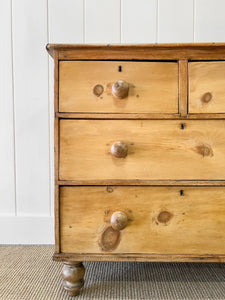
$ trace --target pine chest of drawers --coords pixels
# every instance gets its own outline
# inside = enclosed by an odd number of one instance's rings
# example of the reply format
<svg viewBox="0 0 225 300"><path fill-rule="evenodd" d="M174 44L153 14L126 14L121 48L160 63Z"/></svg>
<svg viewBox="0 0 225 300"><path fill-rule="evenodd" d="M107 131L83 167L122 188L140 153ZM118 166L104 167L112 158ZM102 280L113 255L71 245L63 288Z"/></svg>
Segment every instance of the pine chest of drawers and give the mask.
<svg viewBox="0 0 225 300"><path fill-rule="evenodd" d="M83 284L84 269L82 261L165 261L194 262L198 261L218 262L225 261L225 66L225 44L164 44L154 45L47 45L47 49L54 59L55 67L55 248L54 260L64 261L63 273L64 287L70 295L76 295Z"/></svg>

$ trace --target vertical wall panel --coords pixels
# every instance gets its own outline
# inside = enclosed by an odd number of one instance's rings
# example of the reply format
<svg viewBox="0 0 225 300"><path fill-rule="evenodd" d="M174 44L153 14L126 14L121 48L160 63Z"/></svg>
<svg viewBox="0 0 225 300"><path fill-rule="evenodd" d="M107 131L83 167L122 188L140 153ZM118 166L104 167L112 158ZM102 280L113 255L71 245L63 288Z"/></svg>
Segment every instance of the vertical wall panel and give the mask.
<svg viewBox="0 0 225 300"><path fill-rule="evenodd" d="M158 42L172 43L175 42L193 42L193 0L158 0Z"/></svg>
<svg viewBox="0 0 225 300"><path fill-rule="evenodd" d="M196 0L195 3L195 42L224 42L225 40L225 0Z"/></svg>
<svg viewBox="0 0 225 300"><path fill-rule="evenodd" d="M85 43L119 43L121 38L120 35L120 0L85 0Z"/></svg>
<svg viewBox="0 0 225 300"><path fill-rule="evenodd" d="M121 23L121 35L122 33L121 41L124 43L152 43L156 42L156 33L157 27L156 29L157 11L157 0L138 0L140 1L132 0L122 0Z"/></svg>
<svg viewBox="0 0 225 300"><path fill-rule="evenodd" d="M48 2L49 38L48 43L83 43L84 33L84 14L83 7L84 9L84 4L83 0L66 0L68 1L60 0L49 0ZM53 59L49 56L49 101L50 135L50 159L51 199L51 213L53 216L54 202L54 64Z"/></svg>
<svg viewBox="0 0 225 300"><path fill-rule="evenodd" d="M12 75L11 28L11 6L9 0L2 0L0 6L0 32L1 40L0 55L1 59L0 64L0 105L1 109L0 126L0 140L1 142L0 151L0 214L14 215L15 211L15 203L14 158L13 115L13 90Z"/></svg>
<svg viewBox="0 0 225 300"><path fill-rule="evenodd" d="M14 78L15 114L16 160L16 171L17 203L18 215L49 215L49 150L48 107L48 60L45 48L47 41L47 4L46 0L33 1L27 0L13 0L12 9L13 33Z"/></svg>
<svg viewBox="0 0 225 300"><path fill-rule="evenodd" d="M83 0L49 0L49 43L83 43Z"/></svg>

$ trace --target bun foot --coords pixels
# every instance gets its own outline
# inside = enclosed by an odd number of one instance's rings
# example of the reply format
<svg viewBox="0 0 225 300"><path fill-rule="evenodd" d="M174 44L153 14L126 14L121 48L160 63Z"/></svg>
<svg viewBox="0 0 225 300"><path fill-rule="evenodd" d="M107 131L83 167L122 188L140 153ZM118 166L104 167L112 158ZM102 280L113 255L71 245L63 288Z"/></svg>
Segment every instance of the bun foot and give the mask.
<svg viewBox="0 0 225 300"><path fill-rule="evenodd" d="M63 286L70 296L74 296L78 295L80 290L83 286L84 285L84 281L83 278L85 273L85 269L82 263L80 262L64 262L64 265L62 270Z"/></svg>

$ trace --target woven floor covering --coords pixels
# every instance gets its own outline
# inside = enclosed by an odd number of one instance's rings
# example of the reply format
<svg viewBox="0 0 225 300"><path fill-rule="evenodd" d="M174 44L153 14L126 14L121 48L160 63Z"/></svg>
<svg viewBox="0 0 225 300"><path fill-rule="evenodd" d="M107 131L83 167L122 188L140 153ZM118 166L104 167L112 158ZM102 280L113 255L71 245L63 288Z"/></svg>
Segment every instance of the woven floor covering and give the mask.
<svg viewBox="0 0 225 300"><path fill-rule="evenodd" d="M103 262L99 263L93 262L83 263L86 269L85 280L85 286L81 291L80 295L75 298L68 296L62 287L61 271L62 267L62 263L52 261L52 256L54 250L52 246L0 246L0 299L13 299L20 300L27 299L31 300L35 299L74 299L78 300L83 299L173 299L225 299L225 264L219 263L129 263L107 263Z"/></svg>

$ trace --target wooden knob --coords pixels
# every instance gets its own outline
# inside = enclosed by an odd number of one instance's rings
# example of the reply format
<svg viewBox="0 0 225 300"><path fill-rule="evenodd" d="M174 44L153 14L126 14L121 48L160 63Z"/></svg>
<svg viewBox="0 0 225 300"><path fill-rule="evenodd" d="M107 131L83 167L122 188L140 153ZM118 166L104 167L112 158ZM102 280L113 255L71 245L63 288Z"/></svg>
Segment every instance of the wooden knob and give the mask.
<svg viewBox="0 0 225 300"><path fill-rule="evenodd" d="M116 142L112 145L111 150L112 155L118 158L124 158L126 157L128 152L128 148L127 144L119 141L117 142Z"/></svg>
<svg viewBox="0 0 225 300"><path fill-rule="evenodd" d="M120 80L119 80L115 82L112 87L112 93L115 98L117 98L122 99L127 97L128 95L129 89L129 85L126 81Z"/></svg>
<svg viewBox="0 0 225 300"><path fill-rule="evenodd" d="M210 101L212 98L212 94L209 92L205 93L202 97L202 102L206 103L210 102Z"/></svg>
<svg viewBox="0 0 225 300"><path fill-rule="evenodd" d="M116 211L118 212L114 212L111 217L111 227L116 230L121 230L125 228L127 226L128 220L126 213L125 213L121 211Z"/></svg>

